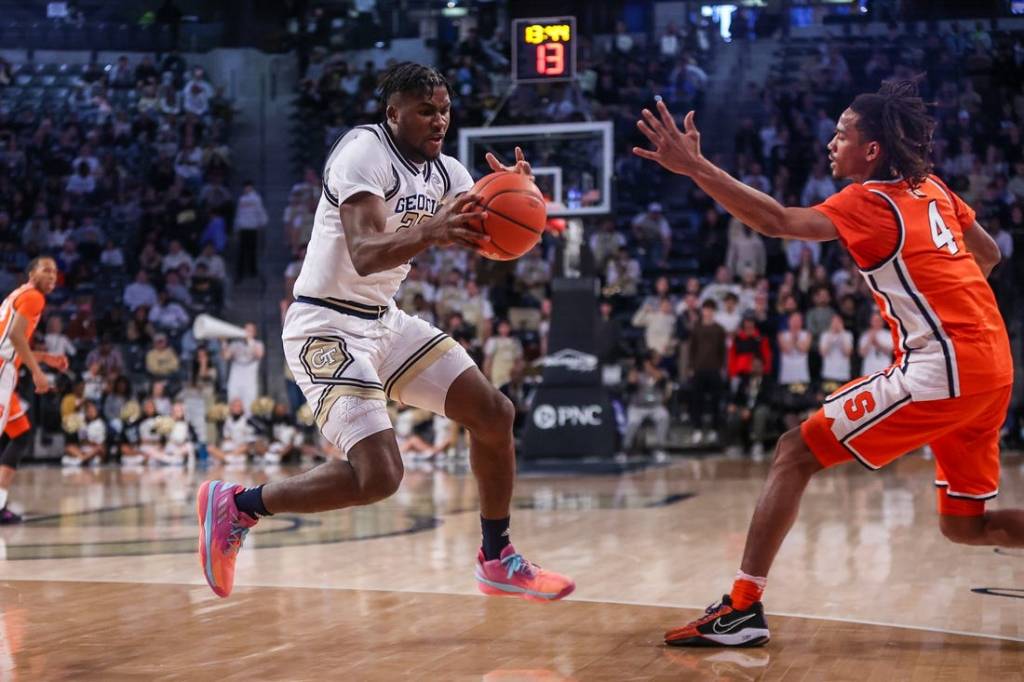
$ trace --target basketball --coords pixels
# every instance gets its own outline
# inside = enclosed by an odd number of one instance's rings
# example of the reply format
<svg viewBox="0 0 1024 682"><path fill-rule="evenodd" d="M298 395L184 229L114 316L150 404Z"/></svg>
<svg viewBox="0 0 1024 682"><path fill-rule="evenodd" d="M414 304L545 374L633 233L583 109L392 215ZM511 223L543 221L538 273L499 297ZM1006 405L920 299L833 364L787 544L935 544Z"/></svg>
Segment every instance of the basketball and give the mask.
<svg viewBox="0 0 1024 682"><path fill-rule="evenodd" d="M473 187L471 192L479 195L478 208L487 211L487 218L475 228L490 236L491 241L480 248L480 253L491 260L513 260L525 254L540 241L547 219L545 201L540 191L532 181L522 174L509 172L496 172L483 177Z"/></svg>

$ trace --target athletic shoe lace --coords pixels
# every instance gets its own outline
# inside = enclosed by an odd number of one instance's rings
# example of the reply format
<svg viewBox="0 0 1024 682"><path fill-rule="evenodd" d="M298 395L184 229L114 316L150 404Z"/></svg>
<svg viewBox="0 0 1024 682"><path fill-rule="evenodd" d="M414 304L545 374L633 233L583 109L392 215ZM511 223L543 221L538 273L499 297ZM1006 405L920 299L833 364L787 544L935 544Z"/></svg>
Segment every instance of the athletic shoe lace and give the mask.
<svg viewBox="0 0 1024 682"><path fill-rule="evenodd" d="M721 601L710 604L705 610L705 615L710 615L718 612L722 608L723 604Z"/></svg>
<svg viewBox="0 0 1024 682"><path fill-rule="evenodd" d="M502 565L507 569L506 577L510 579L516 573L521 573L528 577L533 577L533 565L518 553L514 553L500 560Z"/></svg>
<svg viewBox="0 0 1024 682"><path fill-rule="evenodd" d="M691 623L691 627L697 627L716 619L719 617L719 613L723 606L723 602L719 601L711 604L705 610L705 615L696 620Z"/></svg>
<svg viewBox="0 0 1024 682"><path fill-rule="evenodd" d="M237 554L241 548L245 538L249 532L249 528L233 524L227 540L227 551L231 554Z"/></svg>

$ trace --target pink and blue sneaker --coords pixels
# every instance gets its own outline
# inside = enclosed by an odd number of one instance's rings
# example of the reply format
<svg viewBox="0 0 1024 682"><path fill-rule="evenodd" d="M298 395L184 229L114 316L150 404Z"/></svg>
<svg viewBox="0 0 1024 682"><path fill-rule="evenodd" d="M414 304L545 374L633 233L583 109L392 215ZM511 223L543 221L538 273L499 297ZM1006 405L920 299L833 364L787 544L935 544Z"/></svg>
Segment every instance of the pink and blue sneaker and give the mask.
<svg viewBox="0 0 1024 682"><path fill-rule="evenodd" d="M239 511L234 500L235 495L244 490L244 486L214 480L204 482L199 489L197 497L197 513L199 525L199 556L207 582L215 594L223 598L229 596L233 587L236 557L249 530L257 524L257 519Z"/></svg>
<svg viewBox="0 0 1024 682"><path fill-rule="evenodd" d="M479 590L486 595L516 597L533 601L548 602L561 599L572 593L576 584L568 577L540 568L515 551L511 544L502 549L499 559L485 560L482 548L478 554L475 576Z"/></svg>

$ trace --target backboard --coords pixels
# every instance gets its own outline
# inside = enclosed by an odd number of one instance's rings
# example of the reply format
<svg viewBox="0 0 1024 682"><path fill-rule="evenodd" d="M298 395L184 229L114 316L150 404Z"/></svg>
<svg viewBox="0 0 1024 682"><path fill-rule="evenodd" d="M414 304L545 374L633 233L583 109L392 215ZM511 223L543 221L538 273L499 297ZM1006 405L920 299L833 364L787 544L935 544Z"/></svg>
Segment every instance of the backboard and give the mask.
<svg viewBox="0 0 1024 682"><path fill-rule="evenodd" d="M493 152L505 165L513 162L515 146L521 146L534 171L537 185L548 199L548 215L562 217L606 214L611 211L611 177L613 169L613 130L611 121L464 128L459 131L459 159L476 180L491 172L484 157L487 152Z"/></svg>

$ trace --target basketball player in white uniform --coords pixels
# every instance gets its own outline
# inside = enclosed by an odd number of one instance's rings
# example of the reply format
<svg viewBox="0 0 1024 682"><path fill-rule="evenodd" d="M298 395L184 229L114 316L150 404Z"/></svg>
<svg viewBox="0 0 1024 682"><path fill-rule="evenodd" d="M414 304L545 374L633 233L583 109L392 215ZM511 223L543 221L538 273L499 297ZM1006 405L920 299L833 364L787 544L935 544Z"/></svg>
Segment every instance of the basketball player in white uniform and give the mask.
<svg viewBox="0 0 1024 682"><path fill-rule="evenodd" d="M200 556L208 582L216 594L227 597L233 584L235 558L246 532L262 516L283 512L316 512L372 503L394 494L402 479L403 465L386 406L387 398L449 417L471 433L471 464L478 483L483 541L477 559L476 579L481 592L544 601L560 599L575 589L571 579L539 568L516 552L507 537L515 470L512 404L487 381L462 347L437 328L400 310L392 299L408 272L410 259L433 245L475 249L488 238L469 226L486 215L474 207L471 176L460 163L440 151L450 120L451 90L443 76L432 68L405 62L390 69L381 82L380 93L386 121L357 127L338 140L328 154L313 233L284 325L283 340L289 366L310 405L323 435L347 454L347 460L327 462L301 475L249 489L220 481L206 481L199 490ZM508 169L488 154L491 169L531 174L530 168L517 148L517 163Z"/></svg>

